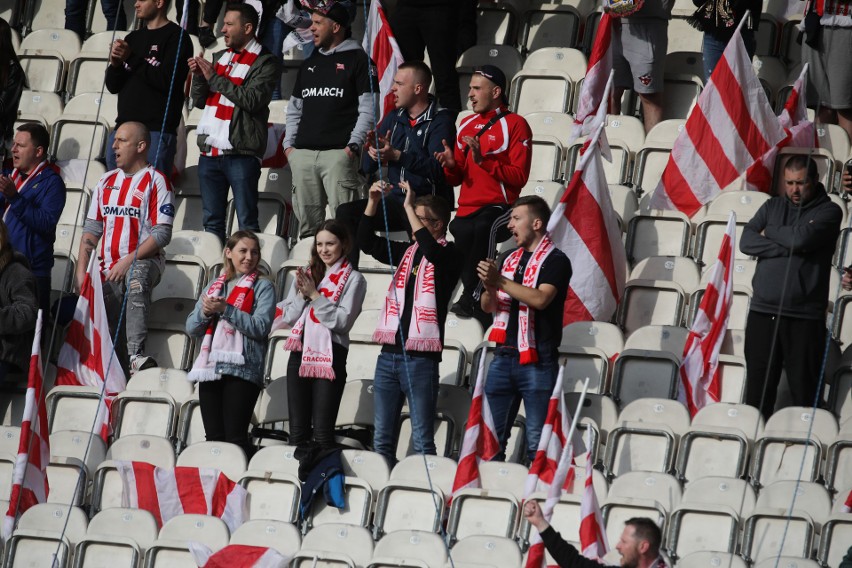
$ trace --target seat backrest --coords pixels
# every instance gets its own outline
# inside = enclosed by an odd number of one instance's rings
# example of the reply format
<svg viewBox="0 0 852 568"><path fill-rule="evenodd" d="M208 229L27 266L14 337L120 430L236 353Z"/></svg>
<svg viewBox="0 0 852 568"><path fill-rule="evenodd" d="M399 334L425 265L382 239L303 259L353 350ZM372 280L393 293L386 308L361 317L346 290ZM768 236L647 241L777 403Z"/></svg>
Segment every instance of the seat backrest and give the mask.
<svg viewBox="0 0 852 568"><path fill-rule="evenodd" d="M700 551L689 554L678 560L677 566L680 568L715 568L719 567L732 568L747 568L747 563L739 556L732 553L728 553L704 551Z"/></svg>
<svg viewBox="0 0 852 568"><path fill-rule="evenodd" d="M690 423L689 411L683 404L675 400L655 398L642 398L631 402L624 407L619 415L618 422L622 423L627 421L636 422L647 422L667 425L677 434L685 433L689 429Z"/></svg>
<svg viewBox="0 0 852 568"><path fill-rule="evenodd" d="M357 477L367 482L376 493L383 487L390 477L390 472L386 460L380 454L369 451L350 449L344 449L341 454L341 458L344 475L351 477Z"/></svg>
<svg viewBox="0 0 852 568"><path fill-rule="evenodd" d="M488 490L490 489L506 491L514 495L519 500L523 498L524 485L528 474L528 470L526 466L519 464L507 462L484 462L479 465L480 477L482 488Z"/></svg>
<svg viewBox="0 0 852 568"><path fill-rule="evenodd" d="M78 459L84 462L89 472L94 472L98 464L106 459L106 445L101 437L84 431L58 431L50 435L50 453L52 457L70 457ZM17 453L17 448L12 452L7 452L0 446L0 454L7 453ZM2 443L3 432L0 428L0 443Z"/></svg>
<svg viewBox="0 0 852 568"><path fill-rule="evenodd" d="M562 345L566 346L587 347L592 347L600 349L611 358L624 349L624 338L622 332L616 325L605 322L589 321L585 322L575 322L563 327Z"/></svg>
<svg viewBox="0 0 852 568"><path fill-rule="evenodd" d="M232 533L229 544L239 544L253 546L273 548L285 556L291 555L301 547L301 535L299 531L293 524L280 521L260 519L245 522Z"/></svg>
<svg viewBox="0 0 852 568"><path fill-rule="evenodd" d="M620 474L612 481L607 498L609 500L616 500L624 498L634 498L638 497L648 500L653 500L660 504L665 510L670 511L682 502L682 491L679 483L676 478L668 474L656 472L633 471Z"/></svg>
<svg viewBox="0 0 852 568"><path fill-rule="evenodd" d="M286 388L286 375L270 375L273 379L261 393L254 411L253 422L259 424L265 424L289 420L289 412ZM282 345L280 342L278 351L284 353L280 348Z"/></svg>
<svg viewBox="0 0 852 568"><path fill-rule="evenodd" d="M173 448L171 443L168 439L157 436L135 434L120 437L113 442L107 451L106 459L117 461L132 461L147 462L159 467L168 468L174 468L176 462Z"/></svg>
<svg viewBox="0 0 852 568"><path fill-rule="evenodd" d="M399 558L409 560L418 560L425 563L429 568L443 568L447 560L446 546L438 534L419 531L410 531L394 531L384 536L375 546L373 556L375 558Z"/></svg>
<svg viewBox="0 0 852 568"><path fill-rule="evenodd" d="M721 505L730 507L742 517L747 516L756 505L756 496L753 488L746 480L723 477L708 476L689 481L685 486L681 502L684 505L702 504L711 505Z"/></svg>
<svg viewBox="0 0 852 568"><path fill-rule="evenodd" d="M551 136L560 140L564 145L568 145L568 137L567 133L570 133L573 125L573 120L570 115L563 113L540 111L527 113L524 117L527 121L533 133L533 137Z"/></svg>
<svg viewBox="0 0 852 568"><path fill-rule="evenodd" d="M543 70L555 70L564 72L570 75L573 79L578 80L584 77L587 69L587 59L585 55L581 50L567 47L543 47L532 52L527 56L524 62L523 69L528 70L532 69Z"/></svg>
<svg viewBox="0 0 852 568"><path fill-rule="evenodd" d="M427 469L432 484L443 491L446 496L451 494L457 467L455 460L446 457L426 455L409 455L398 462L391 472L390 479L396 481L409 481L427 483Z"/></svg>
<svg viewBox="0 0 852 568"><path fill-rule="evenodd" d="M220 242L214 234L201 231L192 231L182 230L173 232L172 238L165 250L169 254L181 254L192 255L201 258L208 268L216 265L222 262L222 247Z"/></svg>
<svg viewBox="0 0 852 568"><path fill-rule="evenodd" d="M707 214L718 215L728 215L729 211L734 211L737 216L737 220L741 222L749 220L757 211L763 203L769 199L770 195L766 193L754 191L747 191L727 190L720 193L709 202Z"/></svg>
<svg viewBox="0 0 852 568"><path fill-rule="evenodd" d="M57 533L63 533L72 546L86 535L89 520L83 510L77 507L70 507L64 504L40 503L29 508L21 516L17 525L18 529L46 531Z"/></svg>
<svg viewBox="0 0 852 568"><path fill-rule="evenodd" d="M18 110L20 114L39 114L51 125L63 114L63 105L62 100L58 94L49 92L30 90L24 90L22 93Z"/></svg>
<svg viewBox="0 0 852 568"><path fill-rule="evenodd" d="M374 550L374 542L372 536L368 530L362 527L343 524L330 523L313 527L303 538L301 551L326 551L344 554L353 560L356 567L361 568L367 566Z"/></svg>
<svg viewBox="0 0 852 568"><path fill-rule="evenodd" d="M118 536L130 538L137 542L142 549L146 549L158 538L158 528L156 520L150 512L144 509L126 508L108 508L97 513L88 524L87 536Z"/></svg>
<svg viewBox="0 0 852 568"><path fill-rule="evenodd" d="M624 349L637 349L661 351L668 351L680 357L683 353L683 349L689 332L686 328L678 326L658 325L648 325L637 329L630 334L626 339L624 345Z"/></svg>
<svg viewBox="0 0 852 568"><path fill-rule="evenodd" d="M249 463L248 470L259 471L266 471L298 475L299 462L295 457L295 446L283 445L273 445L262 448L256 452Z"/></svg>
<svg viewBox="0 0 852 568"><path fill-rule="evenodd" d="M822 409L812 409L808 407L787 407L777 411L766 421L766 430L780 430L796 432L807 434L813 422L812 432L823 444L830 445L838 435L838 426L836 418L829 411Z"/></svg>
<svg viewBox="0 0 852 568"><path fill-rule="evenodd" d="M159 539L166 539L174 541L190 541L199 542L214 550L218 550L228 545L230 537L228 528L223 520L215 516L195 514L185 514L175 516L165 523L159 532Z"/></svg>
<svg viewBox="0 0 852 568"><path fill-rule="evenodd" d="M187 373L179 369L158 367L141 370L132 376L127 385L128 390L135 390L164 391L171 395L180 404L193 397L194 387L187 379Z"/></svg>
<svg viewBox="0 0 852 568"><path fill-rule="evenodd" d="M789 480L780 480L768 484L760 490L757 500L756 507L761 508L765 507L789 510L792 503L794 510L802 510L807 512L816 522L821 524L830 514L831 506L831 498L826 488L821 484L814 482L809 482ZM795 496L795 503L792 502Z"/></svg>
<svg viewBox="0 0 852 568"><path fill-rule="evenodd" d="M20 49L22 52L28 50L53 50L59 52L68 60L81 50L81 43L78 35L74 32L70 30L52 28L54 29L38 29L34 30L28 34L22 39Z"/></svg>
<svg viewBox="0 0 852 568"><path fill-rule="evenodd" d="M190 445L182 451L177 460L177 466L207 467L216 469L220 471L233 481L239 480L248 467L245 454L239 446L224 442L211 442L205 441Z"/></svg>
<svg viewBox="0 0 852 568"><path fill-rule="evenodd" d="M729 428L736 428L742 431L749 440L753 440L761 435L764 429L763 419L759 411L754 407L748 405L721 402L706 405L698 411L692 420L692 428L698 430L703 426L721 426Z"/></svg>
<svg viewBox="0 0 852 568"><path fill-rule="evenodd" d="M512 539L483 535L471 535L456 542L450 553L454 562L466 562L489 565L498 568L511 568L521 565L522 555L517 543Z"/></svg>
<svg viewBox="0 0 852 568"><path fill-rule="evenodd" d="M656 256L645 258L638 262L630 273L629 280L638 279L677 282L686 294L690 294L698 287L701 275L698 267L694 260L686 257L666 256Z"/></svg>

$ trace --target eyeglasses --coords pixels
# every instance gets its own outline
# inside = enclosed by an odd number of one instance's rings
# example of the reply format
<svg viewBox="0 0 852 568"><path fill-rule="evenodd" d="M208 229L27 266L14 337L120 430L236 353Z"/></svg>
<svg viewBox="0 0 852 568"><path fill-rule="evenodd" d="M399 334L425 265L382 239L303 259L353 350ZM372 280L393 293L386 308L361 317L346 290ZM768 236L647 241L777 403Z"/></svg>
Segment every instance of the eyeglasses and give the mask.
<svg viewBox="0 0 852 568"><path fill-rule="evenodd" d="M417 216L418 220L425 224L427 223L429 224L433 224L439 221L440 221L440 219L434 218L429 217Z"/></svg>

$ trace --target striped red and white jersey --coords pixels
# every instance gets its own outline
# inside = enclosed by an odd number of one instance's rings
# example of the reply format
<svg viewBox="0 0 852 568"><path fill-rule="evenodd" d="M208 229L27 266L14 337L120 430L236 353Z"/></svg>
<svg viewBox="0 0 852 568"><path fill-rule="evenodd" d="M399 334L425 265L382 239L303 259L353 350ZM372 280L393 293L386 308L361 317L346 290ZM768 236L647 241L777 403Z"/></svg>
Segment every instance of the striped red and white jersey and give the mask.
<svg viewBox="0 0 852 568"><path fill-rule="evenodd" d="M152 227L160 224L173 225L175 212L172 189L166 177L160 172L149 166L129 176L120 169L110 171L102 177L94 192L87 218L103 224L103 233L100 243L101 270L108 271L124 256L133 252L150 236Z"/></svg>

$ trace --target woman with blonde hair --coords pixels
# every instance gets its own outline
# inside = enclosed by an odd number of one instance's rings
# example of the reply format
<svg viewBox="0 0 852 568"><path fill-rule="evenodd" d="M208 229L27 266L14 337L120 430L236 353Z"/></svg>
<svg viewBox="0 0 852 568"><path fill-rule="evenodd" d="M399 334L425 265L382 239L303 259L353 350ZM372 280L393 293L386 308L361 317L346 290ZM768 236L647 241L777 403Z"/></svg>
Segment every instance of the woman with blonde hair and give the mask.
<svg viewBox="0 0 852 568"><path fill-rule="evenodd" d="M257 398L263 386L263 365L267 347L267 339L275 312L275 292L272 283L261 275L258 269L260 258L260 241L254 233L247 231L236 231L227 241L224 251L224 267L222 273L208 285L206 292L200 297L193 312L187 318L186 328L189 335L203 338L201 350L189 374L189 381L197 382L202 419L207 441L225 441L241 446L249 458L253 452L248 436L248 427Z"/></svg>

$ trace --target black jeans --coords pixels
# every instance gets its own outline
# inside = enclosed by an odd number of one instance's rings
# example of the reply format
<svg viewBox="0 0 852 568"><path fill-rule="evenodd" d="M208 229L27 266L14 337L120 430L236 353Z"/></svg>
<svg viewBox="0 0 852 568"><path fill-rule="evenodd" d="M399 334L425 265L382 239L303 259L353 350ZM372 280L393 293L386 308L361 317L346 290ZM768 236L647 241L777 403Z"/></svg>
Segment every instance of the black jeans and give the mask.
<svg viewBox="0 0 852 568"><path fill-rule="evenodd" d="M458 77L455 65L457 59L456 52L456 37L458 33L458 22L459 8L453 3L443 6L413 6L400 2L397 6L391 20L391 26L404 60L409 61L424 60L424 47L428 52L434 78L437 97L441 105L456 114L462 109Z"/></svg>
<svg viewBox="0 0 852 568"><path fill-rule="evenodd" d="M494 221L508 210L508 206L486 206L465 217L455 217L449 226L457 247L464 256L461 278L465 294L469 296L474 292L480 281L476 271L477 263L495 253L489 250L490 231ZM498 230L496 238L497 244L509 238L510 234L508 228L504 226Z"/></svg>
<svg viewBox="0 0 852 568"><path fill-rule="evenodd" d="M301 363L302 352L292 352L288 360L287 375L287 388L290 434L290 444L296 446L308 444L312 442L324 449L333 446L335 441L334 430L337 416L347 377L346 368L348 348L332 342L333 366L335 379L299 377L299 367Z"/></svg>
<svg viewBox="0 0 852 568"><path fill-rule="evenodd" d="M254 408L261 389L258 385L238 377L225 375L218 380L199 383L198 389L201 413L207 441L222 441L238 445L246 452L247 458L251 457L253 450L248 437L248 430Z"/></svg>
<svg viewBox="0 0 852 568"><path fill-rule="evenodd" d="M766 420L773 414L782 368L785 369L793 405L811 407L814 403L819 380L819 373L825 348L826 330L824 319L806 319L782 316L778 325L778 335L772 347L776 324L776 316L750 310L747 321L744 351L747 366L746 403L758 408Z"/></svg>
<svg viewBox="0 0 852 568"><path fill-rule="evenodd" d="M353 241L357 240L358 227L368 201L367 199L359 199L339 205L335 213L336 219L348 227ZM397 199L389 197L384 200L387 207L387 229L391 231L406 231L410 237L411 230L406 213L403 206ZM355 269L359 267L360 251L356 243L347 257ZM379 230L385 230L383 207L380 205L374 220L374 226Z"/></svg>

